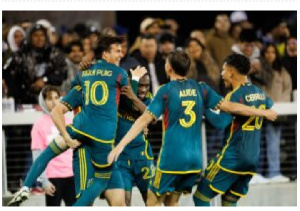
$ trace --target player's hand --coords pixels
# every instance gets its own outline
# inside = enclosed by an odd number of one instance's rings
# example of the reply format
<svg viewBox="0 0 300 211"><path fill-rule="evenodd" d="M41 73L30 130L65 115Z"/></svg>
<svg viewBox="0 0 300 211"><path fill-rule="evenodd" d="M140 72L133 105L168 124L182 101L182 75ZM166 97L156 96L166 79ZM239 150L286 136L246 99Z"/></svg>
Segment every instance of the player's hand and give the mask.
<svg viewBox="0 0 300 211"><path fill-rule="evenodd" d="M110 164L115 161L117 161L117 160L119 156L122 152L124 148L122 145L118 144L110 153L108 156L108 163Z"/></svg>
<svg viewBox="0 0 300 211"><path fill-rule="evenodd" d="M137 66L134 70L130 69L130 70L132 77L136 77L140 78L144 76L147 72L147 69L145 67Z"/></svg>
<svg viewBox="0 0 300 211"><path fill-rule="evenodd" d="M91 53L87 53L86 55L82 60L79 65L80 70L84 70L89 68L92 64L94 56L94 53L90 52Z"/></svg>
<svg viewBox="0 0 300 211"><path fill-rule="evenodd" d="M132 100L135 96L135 95L133 91L131 86L129 85L130 86L125 86L121 88L121 94L125 95L128 99Z"/></svg>
<svg viewBox="0 0 300 211"><path fill-rule="evenodd" d="M266 110L265 111L265 118L271 121L275 121L276 120L278 115L277 114L274 110L268 109Z"/></svg>
<svg viewBox="0 0 300 211"><path fill-rule="evenodd" d="M50 182L45 186L47 187L44 187L44 190L46 194L50 196L54 196L54 194L56 190L55 186Z"/></svg>
<svg viewBox="0 0 300 211"><path fill-rule="evenodd" d="M63 138L68 147L72 148L73 149L74 149L80 146L81 145L81 141L80 143L77 139L73 139L69 136L67 136L63 137Z"/></svg>
<svg viewBox="0 0 300 211"><path fill-rule="evenodd" d="M144 132L144 136L147 137L147 136L149 132L149 131L148 127L145 127L143 131Z"/></svg>

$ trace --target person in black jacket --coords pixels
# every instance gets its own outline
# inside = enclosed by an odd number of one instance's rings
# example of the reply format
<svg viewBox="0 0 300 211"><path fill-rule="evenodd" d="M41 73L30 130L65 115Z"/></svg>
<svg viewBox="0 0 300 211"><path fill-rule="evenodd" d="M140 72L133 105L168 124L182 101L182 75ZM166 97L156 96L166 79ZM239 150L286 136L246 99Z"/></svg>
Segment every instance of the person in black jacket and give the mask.
<svg viewBox="0 0 300 211"><path fill-rule="evenodd" d="M168 81L165 71L165 61L162 56L157 50L157 43L156 39L153 35L147 34L148 35L143 35L141 38L141 44L139 50L140 51L135 52L132 56L138 60L141 66L146 67L149 73L151 82L150 85L150 90L155 94L159 87L160 86Z"/></svg>
<svg viewBox="0 0 300 211"><path fill-rule="evenodd" d="M57 49L50 45L46 29L42 26L36 23L32 28L27 31L26 37L19 51L12 55L4 67L3 74L3 78L8 90L8 96L15 97L15 104L36 104L38 101L38 94L46 84L57 86L60 86L67 77L67 65L63 53Z"/></svg>

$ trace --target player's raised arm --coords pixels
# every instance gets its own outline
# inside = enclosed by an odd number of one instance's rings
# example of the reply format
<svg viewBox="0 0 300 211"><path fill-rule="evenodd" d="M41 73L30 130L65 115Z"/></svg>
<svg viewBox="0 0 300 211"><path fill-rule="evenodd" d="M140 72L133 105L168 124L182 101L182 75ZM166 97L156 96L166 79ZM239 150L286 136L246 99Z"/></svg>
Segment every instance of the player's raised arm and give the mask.
<svg viewBox="0 0 300 211"><path fill-rule="evenodd" d="M238 115L247 116L257 116L264 117L269 120L271 121L275 121L277 118L277 113L273 110L269 109L265 110L257 109L252 107L237 103L232 102L225 100L220 104L219 108L222 110L222 111Z"/></svg>
<svg viewBox="0 0 300 211"><path fill-rule="evenodd" d="M137 119L131 128L128 132L123 138L119 144L111 151L108 157L108 163L112 163L112 162L116 161L126 145L130 143L148 124L152 121L154 117L150 114L151 113L146 112L144 114Z"/></svg>

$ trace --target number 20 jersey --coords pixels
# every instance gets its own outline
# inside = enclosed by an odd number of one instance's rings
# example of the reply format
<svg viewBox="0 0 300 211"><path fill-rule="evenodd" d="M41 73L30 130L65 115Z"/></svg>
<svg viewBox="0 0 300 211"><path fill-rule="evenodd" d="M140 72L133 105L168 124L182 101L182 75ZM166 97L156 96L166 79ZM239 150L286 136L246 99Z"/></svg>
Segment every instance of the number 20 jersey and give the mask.
<svg viewBox="0 0 300 211"><path fill-rule="evenodd" d="M163 115L163 136L162 145L159 156L157 166L158 170L165 173L176 174L199 173L202 168L201 128L202 116L206 108L216 108L223 98L220 96L207 85L201 82L199 83L191 79L185 80L177 80L171 81L160 88L146 111L152 114L156 119Z"/></svg>

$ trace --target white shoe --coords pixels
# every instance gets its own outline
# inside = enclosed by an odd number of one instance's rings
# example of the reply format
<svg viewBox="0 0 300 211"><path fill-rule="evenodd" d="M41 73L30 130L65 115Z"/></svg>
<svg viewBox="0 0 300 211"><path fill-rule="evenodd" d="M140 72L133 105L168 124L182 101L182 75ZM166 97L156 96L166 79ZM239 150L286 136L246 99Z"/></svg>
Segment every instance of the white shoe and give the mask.
<svg viewBox="0 0 300 211"><path fill-rule="evenodd" d="M266 184L270 183L270 180L264 177L260 174L257 174L253 176L250 182L250 184Z"/></svg>
<svg viewBox="0 0 300 211"><path fill-rule="evenodd" d="M30 195L28 188L22 188L17 192L15 193L12 199L7 205L8 206L20 206L21 203L25 201L29 198L29 193Z"/></svg>
<svg viewBox="0 0 300 211"><path fill-rule="evenodd" d="M275 176L271 178L269 178L271 184L272 183L285 183L290 182L290 179L289 178L282 175L277 175L279 176Z"/></svg>

